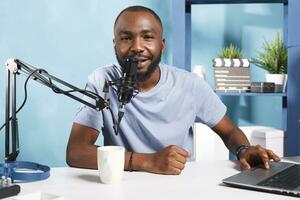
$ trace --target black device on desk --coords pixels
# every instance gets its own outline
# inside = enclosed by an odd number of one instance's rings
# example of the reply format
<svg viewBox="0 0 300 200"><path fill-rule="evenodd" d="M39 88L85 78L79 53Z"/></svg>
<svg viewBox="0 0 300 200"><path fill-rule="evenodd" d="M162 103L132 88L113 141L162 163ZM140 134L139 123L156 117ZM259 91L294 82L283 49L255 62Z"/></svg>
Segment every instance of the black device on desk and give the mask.
<svg viewBox="0 0 300 200"><path fill-rule="evenodd" d="M11 183L11 179L9 178L2 177L0 180L0 199L9 197L17 195L20 191L20 186L15 184L13 184Z"/></svg>
<svg viewBox="0 0 300 200"><path fill-rule="evenodd" d="M227 178L223 180L223 183L236 187L267 192L292 196L300 197L300 165L298 164L283 162L270 162L270 169L256 168L251 168L253 169L243 171L237 174Z"/></svg>

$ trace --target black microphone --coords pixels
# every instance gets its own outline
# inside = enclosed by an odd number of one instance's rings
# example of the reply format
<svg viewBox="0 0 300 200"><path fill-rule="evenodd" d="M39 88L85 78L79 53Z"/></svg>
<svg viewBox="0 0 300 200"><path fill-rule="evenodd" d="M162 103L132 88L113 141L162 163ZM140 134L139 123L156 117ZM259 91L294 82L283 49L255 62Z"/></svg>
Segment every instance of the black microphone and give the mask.
<svg viewBox="0 0 300 200"><path fill-rule="evenodd" d="M125 106L130 101L133 96L136 89L135 84L136 84L137 74L137 70L138 60L130 57L126 57L124 60L124 65L122 71L122 77L120 80L120 81L117 93L118 95L118 100L120 104L120 106Z"/></svg>
<svg viewBox="0 0 300 200"><path fill-rule="evenodd" d="M122 119L124 115L125 109L125 105L129 103L130 101L138 91L136 87L137 75L137 70L138 60L132 57L126 57L124 60L124 66L122 66L122 76L119 80L117 86L117 92L119 104L118 119L117 123L114 127L115 133L117 135L119 130L119 126Z"/></svg>

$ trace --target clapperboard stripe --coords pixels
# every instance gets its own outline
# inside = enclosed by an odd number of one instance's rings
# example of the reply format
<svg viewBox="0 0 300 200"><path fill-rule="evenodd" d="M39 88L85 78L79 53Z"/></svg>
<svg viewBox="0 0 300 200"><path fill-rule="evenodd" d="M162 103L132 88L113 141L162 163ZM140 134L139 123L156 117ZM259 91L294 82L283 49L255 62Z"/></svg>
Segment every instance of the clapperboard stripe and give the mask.
<svg viewBox="0 0 300 200"><path fill-rule="evenodd" d="M249 81L249 78L245 78L233 77L232 75L232 78L222 77L216 77L214 78L218 81L229 80L238 80L245 81L245 80Z"/></svg>
<svg viewBox="0 0 300 200"><path fill-rule="evenodd" d="M244 89L245 90L249 88L247 87L225 87L219 86L221 87L217 87L217 90L239 90Z"/></svg>
<svg viewBox="0 0 300 200"><path fill-rule="evenodd" d="M250 89L242 87L231 87L229 88L216 88L215 91L220 92L240 92L238 93L244 92Z"/></svg>
<svg viewBox="0 0 300 200"><path fill-rule="evenodd" d="M227 70L215 70L215 73L224 74L224 73L227 74L230 72Z"/></svg>
<svg viewBox="0 0 300 200"><path fill-rule="evenodd" d="M248 59L228 59L217 58L213 59L213 65L216 67L249 67L250 64Z"/></svg>
<svg viewBox="0 0 300 200"><path fill-rule="evenodd" d="M249 82L249 80L245 80L235 79L236 80L232 79L217 79L217 82Z"/></svg>
<svg viewBox="0 0 300 200"><path fill-rule="evenodd" d="M241 86L246 87L250 85L246 83L217 83L217 86L229 86L227 87L231 86L235 86L237 87Z"/></svg>
<svg viewBox="0 0 300 200"><path fill-rule="evenodd" d="M241 78L250 79L250 77L248 76L232 76L224 74L216 74L215 77L218 78L225 78L223 77L230 78L240 78L243 79Z"/></svg>
<svg viewBox="0 0 300 200"><path fill-rule="evenodd" d="M245 86L218 86L217 89L222 90L220 89L225 90L231 89L230 90L236 89L240 90L245 89L245 90L249 88Z"/></svg>

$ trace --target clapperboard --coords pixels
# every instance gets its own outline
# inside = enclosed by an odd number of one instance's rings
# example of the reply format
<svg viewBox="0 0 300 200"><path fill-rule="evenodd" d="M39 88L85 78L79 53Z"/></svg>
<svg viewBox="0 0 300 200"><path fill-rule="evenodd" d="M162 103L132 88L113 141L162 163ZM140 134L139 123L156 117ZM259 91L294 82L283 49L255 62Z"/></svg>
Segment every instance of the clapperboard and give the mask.
<svg viewBox="0 0 300 200"><path fill-rule="evenodd" d="M214 72L215 86L215 91L220 92L246 92L250 91L251 82L250 81L250 67L249 60L247 59L226 59L217 58L213 59Z"/></svg>

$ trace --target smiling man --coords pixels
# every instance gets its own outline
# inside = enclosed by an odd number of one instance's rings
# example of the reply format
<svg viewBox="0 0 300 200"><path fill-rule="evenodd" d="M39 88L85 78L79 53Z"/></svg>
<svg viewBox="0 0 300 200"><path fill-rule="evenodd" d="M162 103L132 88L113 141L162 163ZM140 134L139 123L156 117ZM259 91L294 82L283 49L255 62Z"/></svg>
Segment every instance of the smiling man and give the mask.
<svg viewBox="0 0 300 200"><path fill-rule="evenodd" d="M138 61L137 70L137 87L140 92L126 105L124 117L120 125L119 135L114 134L112 117L109 110L96 111L82 104L75 118L67 148L67 162L70 166L88 168L97 168L97 147L95 143L101 130L104 137L104 145L122 145L126 148L124 170L134 170L165 174L180 174L184 167L186 162L191 155L193 145L192 126L194 122L201 122L212 128L222 139L229 150L237 154L242 167L247 169L262 162L267 169L270 158L279 161L278 157L271 151L258 146L251 146L242 131L233 124L226 115L226 108L217 96L205 82L192 73L160 63L161 56L165 48L165 40L163 36L163 27L160 19L155 12L145 7L139 6L133 6L125 9L120 13L115 22L113 43L117 59L119 64L110 65L96 69L88 78L87 89L97 93L103 97L103 87L106 80L115 81L121 77L125 58L132 57ZM110 100L112 113L115 117L118 112L118 96L115 90L110 89L108 96Z"/></svg>
<svg viewBox="0 0 300 200"><path fill-rule="evenodd" d="M114 41L114 47L116 54L117 59L120 65L124 67L124 61L123 61L125 57L133 57L137 58L138 62L137 80L139 89L143 91L150 89L156 85L159 80L160 74L159 65L162 54L165 48L165 41L162 34L162 25L159 17L155 13L145 12L147 13L139 12L138 6L135 13L133 8L127 10L132 10L133 12L126 12L126 10L120 13L115 22L114 29L114 33L115 37ZM146 16L138 17L141 15L145 15Z"/></svg>

